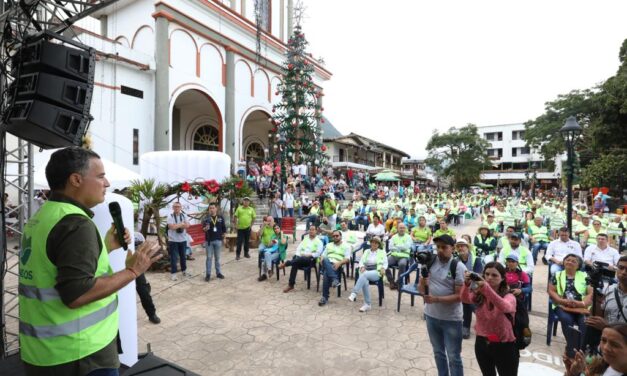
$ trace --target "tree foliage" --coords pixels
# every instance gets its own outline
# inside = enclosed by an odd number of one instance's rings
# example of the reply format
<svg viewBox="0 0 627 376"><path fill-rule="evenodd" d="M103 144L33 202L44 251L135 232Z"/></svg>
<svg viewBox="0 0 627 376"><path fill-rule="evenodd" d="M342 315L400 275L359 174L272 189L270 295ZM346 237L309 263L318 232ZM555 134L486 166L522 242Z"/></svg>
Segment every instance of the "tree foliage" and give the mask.
<svg viewBox="0 0 627 376"><path fill-rule="evenodd" d="M581 179L582 184L589 187L606 186L613 190L617 190L619 185L623 183L624 179L624 175L627 170L627 160L621 155L605 154L592 161L583 172Z"/></svg>
<svg viewBox="0 0 627 376"><path fill-rule="evenodd" d="M490 167L490 162L487 155L487 150L489 146L488 142L480 136L475 125L469 124L467 126L457 129L452 127L448 132L441 134L435 132L429 141L427 148L429 155L427 159L427 163L438 175L449 179L454 187L460 188L469 186L479 181L481 172L485 169Z"/></svg>
<svg viewBox="0 0 627 376"><path fill-rule="evenodd" d="M545 160L549 160L565 151L565 145L560 135L559 130L564 124L568 116L575 115L584 132L577 142L576 149L580 157L580 162L582 170L582 184L586 187L598 186L602 180L608 185L619 189L620 177L620 170L619 174L599 175L599 171L603 171L606 166L619 166L609 160L614 161L627 158L627 38L621 46L619 53L620 66L616 74L599 85L590 89L574 90L567 94L559 95L556 100L545 103L545 113L525 123L526 131L525 138L530 147L539 149ZM612 158L602 158L608 154L612 154ZM594 177L604 178L595 182ZM590 168L590 172L585 171Z"/></svg>
<svg viewBox="0 0 627 376"><path fill-rule="evenodd" d="M304 164L321 166L326 164L327 157L325 152L326 148L322 143L321 127L319 123L324 122L322 115L323 109L320 99L323 95L322 90L313 83L314 66L307 58L306 47L308 43L300 25L296 25L293 34L288 41L287 58L283 65L284 71L282 83L278 86L276 94L282 97L281 102L273 106L273 116L270 120L274 126L271 131L272 135L271 140L270 156L274 161L279 162L282 153L289 163ZM279 143L281 134L285 139L282 152Z"/></svg>

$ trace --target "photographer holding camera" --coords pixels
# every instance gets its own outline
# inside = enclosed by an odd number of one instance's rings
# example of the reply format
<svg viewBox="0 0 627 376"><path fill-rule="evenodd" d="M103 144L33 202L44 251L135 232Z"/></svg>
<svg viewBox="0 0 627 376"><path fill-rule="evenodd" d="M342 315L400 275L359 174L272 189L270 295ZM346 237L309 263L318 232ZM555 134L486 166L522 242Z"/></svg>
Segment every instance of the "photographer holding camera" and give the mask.
<svg viewBox="0 0 627 376"><path fill-rule="evenodd" d="M178 202L176 202L172 205L173 211L167 218L168 234L168 248L170 257L171 275L171 280L175 281L178 279L176 275L177 271L177 255L180 259L181 269L183 276L191 277L191 274L187 272L185 251L187 240L186 230L189 226L186 216L182 212L182 205Z"/></svg>
<svg viewBox="0 0 627 376"><path fill-rule="evenodd" d="M420 263L425 267L427 273L421 273L418 289L422 294L426 304L424 309L430 341L432 345L439 376L463 376L463 366L461 358L462 330L462 321L463 317L460 293L464 280L464 275L466 268L463 263L453 258L453 248L456 242L450 235L442 235L434 239L437 249L437 257L430 252L419 254Z"/></svg>
<svg viewBox="0 0 627 376"><path fill-rule="evenodd" d="M600 311L598 316L591 316L586 319L586 324L591 327L601 330L608 325L620 323L627 324L627 298L624 296L627 295L627 256L621 256L618 262L616 276L618 283L610 286L604 296Z"/></svg>

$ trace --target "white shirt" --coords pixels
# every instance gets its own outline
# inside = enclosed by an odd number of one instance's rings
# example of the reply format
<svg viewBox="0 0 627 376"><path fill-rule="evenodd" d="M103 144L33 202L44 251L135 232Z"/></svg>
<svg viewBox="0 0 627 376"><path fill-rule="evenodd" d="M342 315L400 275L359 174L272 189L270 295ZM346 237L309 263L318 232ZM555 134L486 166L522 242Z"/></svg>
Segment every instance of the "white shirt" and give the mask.
<svg viewBox="0 0 627 376"><path fill-rule="evenodd" d="M571 254L575 254L582 258L582 251L581 247L579 243L575 241L570 239L566 242L561 241L559 238L550 242L546 251L545 258L547 261L554 258L561 262L566 255Z"/></svg>
<svg viewBox="0 0 627 376"><path fill-rule="evenodd" d="M584 261L598 261L608 263L609 265L616 266L620 257L620 255L617 250L609 246L606 249L602 250L596 245L591 245L586 248L584 255Z"/></svg>
<svg viewBox="0 0 627 376"><path fill-rule="evenodd" d="M286 192L285 194L284 192L283 200L286 208L293 208L294 206L294 196L292 193Z"/></svg>
<svg viewBox="0 0 627 376"><path fill-rule="evenodd" d="M300 166L298 165L292 165L292 173L293 175L297 175L299 174L299 170Z"/></svg>
<svg viewBox="0 0 627 376"><path fill-rule="evenodd" d="M385 233L385 228L381 222L378 226L373 225L375 224L374 223L370 223L368 227L366 232L368 235L375 236L383 236Z"/></svg>
<svg viewBox="0 0 627 376"><path fill-rule="evenodd" d="M307 175L307 166L306 164L302 164L298 166L299 168L299 174L302 175Z"/></svg>

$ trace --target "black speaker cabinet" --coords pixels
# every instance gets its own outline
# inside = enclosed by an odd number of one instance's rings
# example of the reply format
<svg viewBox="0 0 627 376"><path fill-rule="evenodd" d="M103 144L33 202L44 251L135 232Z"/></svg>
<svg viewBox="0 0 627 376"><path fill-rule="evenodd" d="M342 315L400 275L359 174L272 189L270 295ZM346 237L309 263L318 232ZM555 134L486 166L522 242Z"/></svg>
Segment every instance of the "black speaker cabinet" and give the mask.
<svg viewBox="0 0 627 376"><path fill-rule="evenodd" d="M82 113L75 112L40 100L30 100L28 101L19 101L15 103L10 112L8 121L5 127L7 132L30 142L44 149L64 147L71 145L81 145L83 136L90 121L89 117L85 117Z"/></svg>
<svg viewBox="0 0 627 376"><path fill-rule="evenodd" d="M160 358L151 353L147 353L141 357L141 359L132 367L124 372L123 372L122 376L200 376L199 374L189 371L184 368Z"/></svg>

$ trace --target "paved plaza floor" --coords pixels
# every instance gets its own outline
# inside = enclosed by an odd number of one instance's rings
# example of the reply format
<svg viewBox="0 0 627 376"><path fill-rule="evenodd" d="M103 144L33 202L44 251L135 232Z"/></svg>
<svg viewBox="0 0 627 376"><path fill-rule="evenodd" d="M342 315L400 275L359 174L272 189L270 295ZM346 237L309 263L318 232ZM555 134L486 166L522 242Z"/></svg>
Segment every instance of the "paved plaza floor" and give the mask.
<svg viewBox="0 0 627 376"><path fill-rule="evenodd" d="M222 252L224 280L204 281L205 253L199 246L194 253L196 261L188 261L188 269L194 277L171 281L167 273L147 273L162 324L150 324L138 303L139 345L142 353L149 342L156 355L204 375L437 375L432 351L423 317L422 299L417 298L415 307L411 307L409 296L403 296L400 313L396 311L397 292L386 289L382 308L377 305L378 293L375 286L370 287L373 304L372 311L363 314L358 311L363 302L362 294L354 304L347 299L354 280L348 279L349 291L342 291L341 299L332 291L329 304L323 308L316 305L321 295L316 292L315 280L308 291L300 271L295 290L287 294L282 292L287 283L287 275L258 283L257 250L252 251L250 259L235 260L235 255L226 250ZM521 352L521 364L521 375L557 375L563 373L561 358L564 346L564 337L559 331L551 346L546 345L546 318L547 306L546 279L547 267L538 263L534 278L533 308L531 314L532 344ZM470 340L463 340L462 355L465 375L481 375L474 353L474 331ZM453 228L458 235L475 233L480 222L474 220ZM290 243L290 255L296 247Z"/></svg>

